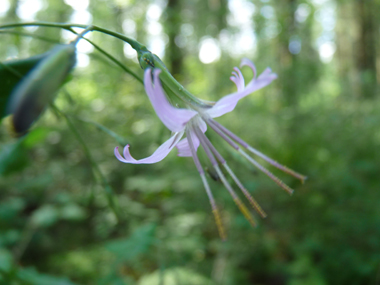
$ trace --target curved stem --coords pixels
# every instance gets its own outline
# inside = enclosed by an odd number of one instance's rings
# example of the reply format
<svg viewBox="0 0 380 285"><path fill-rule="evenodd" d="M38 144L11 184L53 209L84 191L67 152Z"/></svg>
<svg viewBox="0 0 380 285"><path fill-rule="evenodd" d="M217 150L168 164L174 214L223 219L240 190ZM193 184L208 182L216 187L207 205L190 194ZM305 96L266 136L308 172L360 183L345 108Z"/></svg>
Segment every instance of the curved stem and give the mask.
<svg viewBox="0 0 380 285"><path fill-rule="evenodd" d="M90 25L85 28L87 29L85 29L79 33L78 33L76 38L71 42L71 44L76 45L79 41L80 39L84 39L84 35L90 31L92 31L92 27L94 26Z"/></svg>
<svg viewBox="0 0 380 285"><path fill-rule="evenodd" d="M142 68L151 67L156 67L161 69L162 73L160 77L164 84L176 95L197 110L200 109L213 107L194 96L189 92L180 84L177 82L169 72L163 63L157 56L153 54L143 45L137 41L123 35L123 34L111 31L94 25L89 27L87 25L79 24L52 23L46 22L26 22L24 23L15 23L0 25L0 29L30 26L38 26L60 28L65 29L69 31L74 32L73 28L82 28L91 31L96 31L115 37L128 43L137 53L138 59Z"/></svg>
<svg viewBox="0 0 380 285"><path fill-rule="evenodd" d="M78 24L53 23L45 22L25 22L23 23L15 23L0 25L0 29L1 29L30 26L35 26L52 27L65 29L71 31L75 27L84 29L88 28L88 25ZM142 44L137 41L126 36L120 33L111 31L94 25L92 25L90 31L97 31L120 39L126 42L131 45L131 47L137 51L148 51L146 47Z"/></svg>
<svg viewBox="0 0 380 285"><path fill-rule="evenodd" d="M86 38L82 38L93 45L95 49L96 49L101 53L102 53L107 57L113 62L121 68L127 73L134 77L136 79L141 83L143 83L143 80L134 72L127 67L125 66L118 60L110 54L90 40ZM25 32L13 31L0 31L0 34L12 34L31 37L48 42L59 44L60 42L44 37ZM75 34L79 34L76 31L71 28L63 28ZM6 28L10 27L8 24ZM4 26L0 26L0 30L2 27ZM85 31L88 32L89 30Z"/></svg>
<svg viewBox="0 0 380 285"><path fill-rule="evenodd" d="M143 80L135 73L127 67L125 66L118 60L110 54L96 44L90 40L86 38L82 38L94 46L95 49L102 53L117 65L121 68L127 73L134 77L136 79L141 83L143 84ZM74 34L78 34L75 31L70 29L70 31L74 33Z"/></svg>

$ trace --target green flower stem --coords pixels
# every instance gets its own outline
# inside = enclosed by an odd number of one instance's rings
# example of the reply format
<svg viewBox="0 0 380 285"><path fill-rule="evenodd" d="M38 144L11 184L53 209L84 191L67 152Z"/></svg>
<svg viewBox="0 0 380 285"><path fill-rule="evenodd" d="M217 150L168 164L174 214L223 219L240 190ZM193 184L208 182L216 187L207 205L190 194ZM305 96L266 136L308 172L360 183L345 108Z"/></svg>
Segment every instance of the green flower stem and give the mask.
<svg viewBox="0 0 380 285"><path fill-rule="evenodd" d="M82 33L78 33L76 39L75 39L70 43L76 45L78 43L80 39L84 38L84 35L90 31L92 31L92 27L94 26L90 25L86 27L87 28L82 31L80 32Z"/></svg>
<svg viewBox="0 0 380 285"><path fill-rule="evenodd" d="M137 80L141 83L143 84L143 80L135 73L110 54L96 44L90 40L86 38L82 38L94 46L95 49L102 53L117 65L127 73L134 77ZM76 32L72 30L73 33L77 34Z"/></svg>
<svg viewBox="0 0 380 285"><path fill-rule="evenodd" d="M210 108L211 106L197 98L189 92L178 82L174 78L167 69L164 64L159 58L159 57L153 54L143 45L137 41L125 36L120 33L114 32L94 25L89 27L85 25L79 24L50 23L50 22L28 22L24 23L17 23L2 25L0 25L0 29L30 26L39 26L60 28L68 30L72 32L74 27L85 29L89 31L97 31L117 38L126 42L131 45L132 48L136 50L138 59L142 68L144 69L150 66L161 69L162 71L160 78L163 82L175 95L188 104L192 105L195 109L200 108Z"/></svg>
<svg viewBox="0 0 380 285"><path fill-rule="evenodd" d="M88 28L88 25L76 24L55 23L45 22L26 22L24 23L15 23L0 25L0 29L20 27L31 26L35 26L52 27L65 29L71 31L75 27L84 29ZM123 35L123 34L115 32L93 25L89 31L97 31L120 39L128 43L134 49L139 53L148 51L146 47L137 41Z"/></svg>
<svg viewBox="0 0 380 285"><path fill-rule="evenodd" d="M130 69L124 65L118 60L110 54L90 40L86 38L82 38L94 46L95 49L102 53L127 73L134 77L137 80L141 83L143 83L143 79ZM60 44L60 42L55 40L52 40L48 38L30 33L25 32L13 31L0 31L0 34L12 34L30 37L52 43L59 44ZM67 29L71 32L75 34L79 34L77 32L72 29Z"/></svg>

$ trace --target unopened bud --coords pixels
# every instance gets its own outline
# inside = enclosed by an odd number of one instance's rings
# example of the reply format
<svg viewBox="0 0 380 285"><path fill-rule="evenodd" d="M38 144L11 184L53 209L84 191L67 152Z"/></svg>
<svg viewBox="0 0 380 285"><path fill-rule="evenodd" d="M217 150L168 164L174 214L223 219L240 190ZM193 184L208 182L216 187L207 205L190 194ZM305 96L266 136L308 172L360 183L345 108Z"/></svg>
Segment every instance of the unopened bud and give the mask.
<svg viewBox="0 0 380 285"><path fill-rule="evenodd" d="M12 122L13 132L18 135L23 135L44 110L48 104L52 102L58 90L64 82L67 76L75 64L76 60L75 45L59 45L52 49L45 58L34 67L21 81L11 94L8 107L8 113L12 115Z"/></svg>

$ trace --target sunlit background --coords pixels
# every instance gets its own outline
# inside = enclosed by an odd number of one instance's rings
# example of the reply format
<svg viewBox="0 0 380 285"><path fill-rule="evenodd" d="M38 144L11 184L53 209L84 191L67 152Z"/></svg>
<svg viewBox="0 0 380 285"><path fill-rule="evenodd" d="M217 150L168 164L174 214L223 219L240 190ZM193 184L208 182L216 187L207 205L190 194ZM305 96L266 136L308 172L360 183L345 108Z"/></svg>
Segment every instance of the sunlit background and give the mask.
<svg viewBox="0 0 380 285"><path fill-rule="evenodd" d="M380 1L304 0L57 0L0 0L0 23L40 21L97 25L136 39L161 58L177 80L195 95L203 99L215 101L236 90L234 85L228 78L244 56L255 62L259 74L269 66L279 78L267 87L254 93L240 102L234 112L217 119L249 143L269 156L309 177L305 184L263 163L296 191L292 197L223 144L211 131L206 132L247 188L269 214L267 219L258 219L258 228L252 228L242 215L221 183L208 177L222 215L228 238L227 242L221 242L201 180L191 158L176 157L176 149L162 162L152 165L128 165L120 163L113 155L113 148L130 143L132 154L138 159L149 155L171 135L155 114L141 83L112 62L83 39L77 46L77 66L55 99L55 103L62 115L48 108L25 138L20 140L10 137L5 118L0 124L0 284L265 284L269 285L380 284L380 104L379 100L380 66ZM57 43L68 43L76 36L67 30L29 26L15 29L1 29L0 62L19 59L47 52ZM143 72L138 63L135 51L126 43L98 32L90 32L86 36L142 78ZM242 68L247 83L253 77L250 69ZM200 152L202 162L209 170L211 166Z"/></svg>

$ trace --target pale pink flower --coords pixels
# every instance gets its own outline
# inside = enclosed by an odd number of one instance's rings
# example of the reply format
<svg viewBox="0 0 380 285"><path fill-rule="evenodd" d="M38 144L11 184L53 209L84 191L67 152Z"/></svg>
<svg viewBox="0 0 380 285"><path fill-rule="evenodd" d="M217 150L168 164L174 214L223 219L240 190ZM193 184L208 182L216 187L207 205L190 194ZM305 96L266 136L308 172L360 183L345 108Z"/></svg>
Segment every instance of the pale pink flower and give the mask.
<svg viewBox="0 0 380 285"><path fill-rule="evenodd" d="M178 150L178 156L192 156L201 178L210 201L220 234L224 240L225 235L216 205L203 169L197 155L197 149L201 144L213 166L218 176L243 214L251 224L255 226L255 222L249 211L240 200L220 169L220 164L225 169L255 209L264 218L265 213L245 188L227 164L225 160L208 139L205 134L208 126L219 135L251 163L259 169L290 194L294 191L245 152L250 152L266 161L275 167L303 181L307 178L291 170L275 161L253 148L240 138L213 119L234 110L238 101L253 92L266 86L278 77L268 68L256 78L256 69L253 63L247 59L243 59L240 66L248 66L253 72L253 79L246 85L241 72L236 66L230 78L237 87L237 92L227 95L215 103L205 107L189 104L189 109L182 109L172 106L167 99L159 79L160 69L146 69L144 77L145 88L151 102L159 118L174 134L149 157L137 160L132 157L129 150L129 145L125 146L122 157L116 146L115 155L120 162L135 164L149 164L156 163L164 159L175 146ZM181 139L186 132L186 138Z"/></svg>

